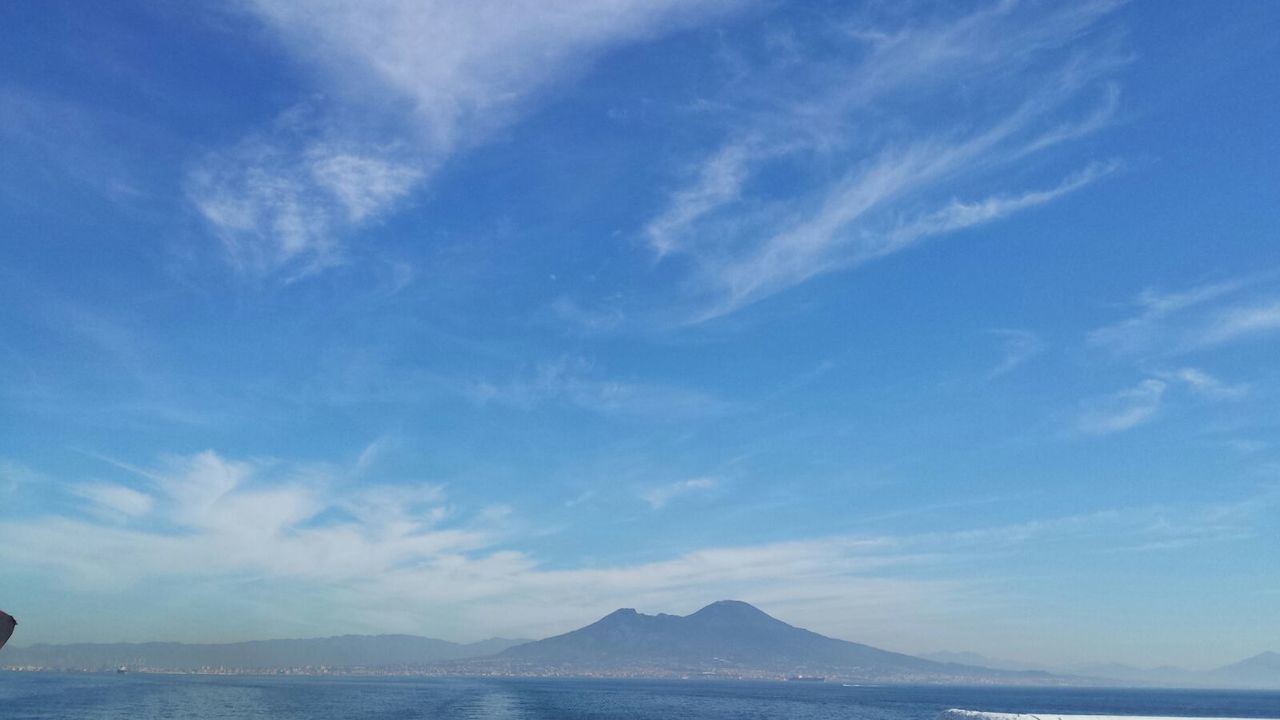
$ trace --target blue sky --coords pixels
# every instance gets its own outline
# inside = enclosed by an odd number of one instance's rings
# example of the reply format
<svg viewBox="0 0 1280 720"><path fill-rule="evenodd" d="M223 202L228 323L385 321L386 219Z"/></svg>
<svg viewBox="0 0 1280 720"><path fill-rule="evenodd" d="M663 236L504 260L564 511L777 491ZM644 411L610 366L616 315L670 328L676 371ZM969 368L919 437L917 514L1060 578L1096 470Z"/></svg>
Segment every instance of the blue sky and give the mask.
<svg viewBox="0 0 1280 720"><path fill-rule="evenodd" d="M193 8L137 3L5 3L0 24L0 604L22 620L20 641L211 640L404 631L458 640L563 632L621 605L679 614L730 596L821 632L905 651L966 650L1057 665L1099 660L1208 667L1280 646L1280 403L1280 201L1277 3L816 3L638 0L545 3L247 2Z"/></svg>

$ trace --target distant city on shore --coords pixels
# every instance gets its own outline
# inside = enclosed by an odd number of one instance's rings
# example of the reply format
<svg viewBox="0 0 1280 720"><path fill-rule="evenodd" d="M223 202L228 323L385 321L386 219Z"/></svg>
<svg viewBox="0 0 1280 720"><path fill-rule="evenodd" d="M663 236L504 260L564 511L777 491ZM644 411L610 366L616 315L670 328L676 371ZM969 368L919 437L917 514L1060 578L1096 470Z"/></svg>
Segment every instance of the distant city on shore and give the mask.
<svg viewBox="0 0 1280 720"><path fill-rule="evenodd" d="M572 632L540 640L494 638L469 645L410 635L347 635L313 639L267 640L219 644L192 644L172 642L11 646L0 653L0 668L15 671L147 673L565 677L744 679L857 684L941 684L1056 686L1158 686L1280 689L1280 653L1268 652L1211 671L1197 672L1171 667L1142 669L1117 664L1045 669L968 653L945 652L916 657L822 635L785 623L744 602L723 599L687 616L646 614L623 608Z"/></svg>

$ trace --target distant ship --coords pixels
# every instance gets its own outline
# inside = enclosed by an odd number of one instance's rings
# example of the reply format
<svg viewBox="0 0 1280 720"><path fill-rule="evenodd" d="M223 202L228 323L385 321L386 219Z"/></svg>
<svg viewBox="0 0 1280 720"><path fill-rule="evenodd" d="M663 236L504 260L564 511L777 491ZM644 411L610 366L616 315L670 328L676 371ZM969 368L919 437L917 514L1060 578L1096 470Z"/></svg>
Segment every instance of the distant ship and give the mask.
<svg viewBox="0 0 1280 720"><path fill-rule="evenodd" d="M124 674L128 672L128 668L125 666L120 666L116 671L117 674Z"/></svg>
<svg viewBox="0 0 1280 720"><path fill-rule="evenodd" d="M825 682L825 677L821 676L815 676L795 675L787 678L788 681L801 682Z"/></svg>

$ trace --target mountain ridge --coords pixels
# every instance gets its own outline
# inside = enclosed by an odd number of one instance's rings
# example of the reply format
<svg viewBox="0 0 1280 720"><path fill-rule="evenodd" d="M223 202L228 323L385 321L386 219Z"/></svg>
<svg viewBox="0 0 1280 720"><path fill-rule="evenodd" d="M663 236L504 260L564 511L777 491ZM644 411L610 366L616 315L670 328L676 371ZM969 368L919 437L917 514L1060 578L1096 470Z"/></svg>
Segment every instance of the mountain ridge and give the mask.
<svg viewBox="0 0 1280 720"><path fill-rule="evenodd" d="M1255 655L1210 671L1209 675L1218 681L1254 687L1280 688L1280 652L1272 651L1264 651Z"/></svg>
<svg viewBox="0 0 1280 720"><path fill-rule="evenodd" d="M1280 652L1265 651L1236 662L1205 670L1193 670L1171 665L1143 667L1114 662L1081 664L1062 666L1038 666L1018 661L990 658L977 653L944 651L929 653L923 656L932 660L957 662L999 669L1038 669L1055 674L1102 681L1119 685L1183 688L1280 689Z"/></svg>
<svg viewBox="0 0 1280 720"><path fill-rule="evenodd" d="M256 640L228 643L191 643L171 642L39 644L23 647L8 647L0 657L0 666L29 666L72 669L110 669L124 667L181 670L215 667L261 670L325 666L338 667L424 666L492 655L526 640L492 638L472 643L458 643L421 636L401 634L364 635L345 634L318 638Z"/></svg>
<svg viewBox="0 0 1280 720"><path fill-rule="evenodd" d="M177 642L40 644L22 647L7 646L0 654L0 667L89 670L129 669L267 671L295 669L422 671L437 674L668 676L704 675L769 678L821 675L856 681L1066 685L1135 684L1157 686L1280 689L1280 652L1265 651L1240 661L1202 672L1167 666L1144 669L1115 664L1054 668L1017 667L1012 661L993 661L975 653L941 652L921 657L829 637L786 623L745 602L722 599L685 616L662 613L650 615L622 607L577 630L535 641L494 638L472 643L458 643L415 635L338 635L320 638L257 640L229 643L181 643Z"/></svg>
<svg viewBox="0 0 1280 720"><path fill-rule="evenodd" d="M496 657L518 670L544 672L671 673L791 675L824 674L867 680L925 681L960 680L990 681L1053 680L1049 674L1040 672L1014 672L939 662L830 637L790 625L742 601L722 599L686 616L642 614L630 607L617 610L590 624L563 634L506 649Z"/></svg>

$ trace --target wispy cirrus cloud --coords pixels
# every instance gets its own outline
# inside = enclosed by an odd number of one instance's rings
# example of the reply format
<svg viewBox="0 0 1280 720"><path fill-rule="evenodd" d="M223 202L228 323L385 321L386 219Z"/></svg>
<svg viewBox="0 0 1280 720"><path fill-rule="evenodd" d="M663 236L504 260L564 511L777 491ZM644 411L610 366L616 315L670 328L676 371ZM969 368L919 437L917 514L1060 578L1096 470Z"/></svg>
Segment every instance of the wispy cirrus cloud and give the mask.
<svg viewBox="0 0 1280 720"><path fill-rule="evenodd" d="M1113 171L1120 165L1117 161L1101 163L1091 163L1078 172L1067 177L1055 187L1043 190L1028 191L1014 196L993 196L974 202L953 201L941 209L919 217L896 227L888 234L882 247L874 252L872 256L890 254L922 239L962 229L1007 216L1021 210L1044 204L1076 190Z"/></svg>
<svg viewBox="0 0 1280 720"><path fill-rule="evenodd" d="M926 548L944 545L959 553L990 551L1000 547L1023 546L1036 547L1040 541L1060 542L1066 540L1078 545L1082 552L1105 554L1179 549L1194 545L1223 543L1248 538L1257 533L1260 522L1280 503L1280 487L1263 486L1241 498L1203 503L1156 504L1104 509L1085 513L1044 518L1009 524L914 536L901 540L904 545Z"/></svg>
<svg viewBox="0 0 1280 720"><path fill-rule="evenodd" d="M365 3L341 0L306 6L278 0L257 0L245 6L277 34L282 43L320 75L319 85L338 99L326 111L299 123L306 108L282 112L276 128L210 154L190 172L187 196L223 242L235 266L249 273L296 278L344 261L345 239L354 231L391 211L456 153L481 142L514 119L542 91L579 73L584 64L608 49L690 25L739 5L733 0L702 0L698 2L619 0L511 4L496 2L442 3L389 0L372 9Z"/></svg>
<svg viewBox="0 0 1280 720"><path fill-rule="evenodd" d="M479 403L493 403L530 410L547 402L558 402L605 415L685 419L718 415L732 410L733 404L696 388L645 381L601 377L587 359L575 356L566 356L550 362L540 364L531 375L500 382L485 380L475 381L469 385L469 395Z"/></svg>
<svg viewBox="0 0 1280 720"><path fill-rule="evenodd" d="M1101 397L1088 399L1082 403L1076 422L1077 431L1091 435L1105 435L1126 431L1147 423L1156 418L1169 398L1171 390L1180 389L1205 400L1220 401L1239 400L1248 396L1251 390L1249 385L1242 383L1228 383L1202 369L1191 367L1156 371L1132 387Z"/></svg>
<svg viewBox="0 0 1280 720"><path fill-rule="evenodd" d="M1085 346L1115 360L1131 363L1146 378L1136 387L1107 398L1086 399L1078 416L1077 429L1084 433L1098 435L1124 431L1153 420L1167 403L1186 397L1205 402L1243 401L1255 395L1254 383L1223 379L1199 364L1228 344L1262 344L1280 330L1280 303L1275 302L1277 271L1270 270L1171 290L1147 287L1129 304L1130 315L1088 331ZM1190 355L1197 357L1197 365L1182 365ZM1243 418L1237 415L1232 422L1239 423Z"/></svg>
<svg viewBox="0 0 1280 720"><path fill-rule="evenodd" d="M347 350L326 357L320 373L305 384L299 393L314 393L321 401L335 405L396 404L429 404L445 398L463 398L478 407L506 408L529 411L558 407L570 407L604 416L653 420L690 420L721 416L742 409L740 403L694 385L612 372L585 356L568 354L546 360L520 364L510 370L484 373L439 372L415 362L394 358L376 350Z"/></svg>
<svg viewBox="0 0 1280 720"><path fill-rule="evenodd" d="M139 517L150 512L155 502L151 495L123 485L107 483L87 483L72 487L71 492L87 501L90 512L106 517L126 518Z"/></svg>
<svg viewBox="0 0 1280 720"><path fill-rule="evenodd" d="M1182 354L1209 349L1230 343L1264 338L1280 329L1280 301L1276 300L1276 273L1272 271L1207 283L1173 291L1164 291L1153 288L1144 289L1132 303L1138 311L1129 317L1098 327L1088 333L1087 341L1090 346L1116 355L1133 357Z"/></svg>
<svg viewBox="0 0 1280 720"><path fill-rule="evenodd" d="M644 489L639 493L641 498L654 510L661 510L674 500L690 495L708 493L717 489L720 485L719 479L714 477L697 477Z"/></svg>
<svg viewBox="0 0 1280 720"><path fill-rule="evenodd" d="M1213 316L1208 324L1194 341L1198 346L1214 346L1248 338L1280 333L1280 299L1268 298L1223 309Z"/></svg>
<svg viewBox="0 0 1280 720"><path fill-rule="evenodd" d="M7 492L15 492L21 487L41 482L45 480L43 476L25 465L6 459L0 458L0 490Z"/></svg>
<svg viewBox="0 0 1280 720"><path fill-rule="evenodd" d="M579 334L592 335L607 333L620 327L626 319L625 313L617 307L605 304L598 307L585 307L573 298L562 296L552 302L549 307L550 314L562 325Z"/></svg>
<svg viewBox="0 0 1280 720"><path fill-rule="evenodd" d="M1002 344L1003 358L986 374L989 380L1006 374L1021 366L1044 351L1047 346L1038 334L1029 331L1013 329L998 329L990 332L1001 340Z"/></svg>
<svg viewBox="0 0 1280 720"><path fill-rule="evenodd" d="M1169 381L1180 382L1193 393L1205 398L1215 400L1237 400L1246 397L1250 392L1251 388L1248 384L1240 383L1228 383L1203 370L1192 367L1183 367L1175 370L1156 373L1158 377Z"/></svg>
<svg viewBox="0 0 1280 720"><path fill-rule="evenodd" d="M692 226L705 215L739 198L742 192L742 186L751 175L751 163L756 162L762 151L753 140L727 144L703 162L693 183L673 193L669 207L661 214L649 222L645 229L650 246L659 257L680 250Z"/></svg>
<svg viewBox="0 0 1280 720"><path fill-rule="evenodd" d="M691 288L698 304L694 321L719 317L817 275L898 252L927 238L990 222L1067 195L1118 169L1116 161L1092 162L1040 187L1000 188L991 173L1106 126L1117 107L1118 91L1108 78L1126 57L1105 40L1085 48L1078 45L1118 3L1098 2L1065 5L992 3L967 15L901 27L844 27L829 56L814 59L815 77L796 77L790 64L777 76L779 101L751 106L725 143L693 171L690 183L672 192L668 206L646 225L646 237L658 257L685 256L693 261ZM927 106L947 122L922 123L903 111ZM796 177L783 186L759 181L765 172L781 170ZM964 84L974 97L957 106L953 88ZM755 72L765 83L773 70L764 66Z"/></svg>
<svg viewBox="0 0 1280 720"><path fill-rule="evenodd" d="M251 138L235 147L210 154L190 172L187 184L187 195L224 244L228 257L239 270L259 277L282 272L286 279L301 277L345 261L341 238L350 230L370 222L386 213L424 178L427 171L394 149L310 138L311 129L293 127L293 120L281 119L281 128L269 137Z"/></svg>
<svg viewBox="0 0 1280 720"><path fill-rule="evenodd" d="M1093 435L1106 435L1130 430L1154 419L1159 411L1168 386L1166 382L1152 378L1148 378L1131 387L1103 397L1090 399L1084 402L1076 422L1077 429L1083 433Z"/></svg>

